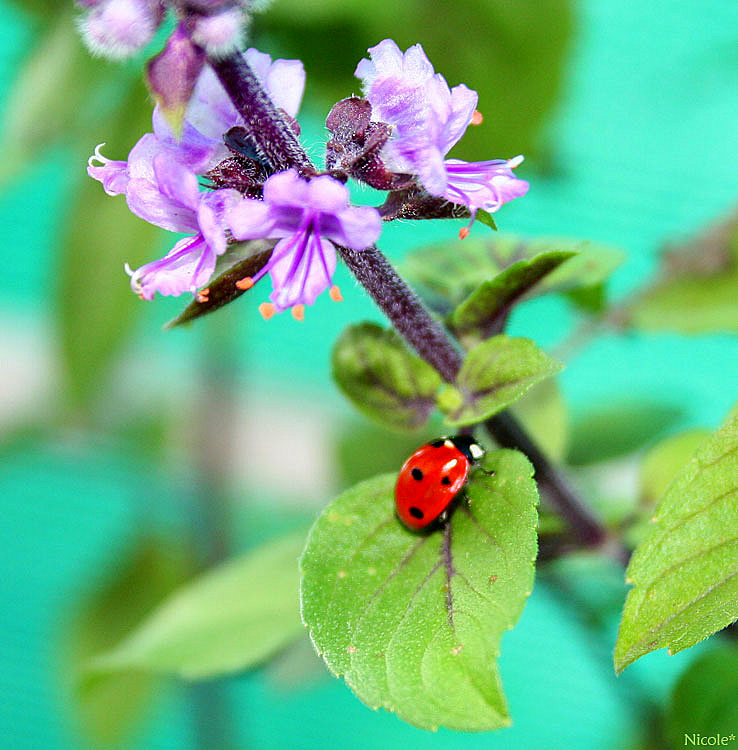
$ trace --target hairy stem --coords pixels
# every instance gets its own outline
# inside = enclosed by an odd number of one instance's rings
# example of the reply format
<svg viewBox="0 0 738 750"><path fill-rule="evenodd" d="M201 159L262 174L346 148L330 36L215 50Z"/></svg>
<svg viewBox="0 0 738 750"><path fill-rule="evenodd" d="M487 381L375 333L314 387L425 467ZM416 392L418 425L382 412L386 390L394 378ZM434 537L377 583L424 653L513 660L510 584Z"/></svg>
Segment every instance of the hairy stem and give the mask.
<svg viewBox="0 0 738 750"><path fill-rule="evenodd" d="M379 249L373 246L360 251L353 251L343 247L338 248L342 259L392 323L397 331L417 352L427 362L448 382L454 381L462 362L462 355L443 328L436 322L420 299L397 273Z"/></svg>
<svg viewBox="0 0 738 750"><path fill-rule="evenodd" d="M275 106L254 72L240 54L219 60L210 59L209 62L245 123L255 123L259 126L247 129L249 139L259 155L263 158L277 171L296 167L302 174L314 174L316 170L289 124Z"/></svg>
<svg viewBox="0 0 738 750"><path fill-rule="evenodd" d="M460 350L448 332L436 321L416 294L398 274L380 251L373 246L357 252L340 246L339 251L345 263L383 311L406 342L448 382L454 382L463 360ZM239 54L225 59L209 61L245 123L258 125L247 129L252 145L274 170L295 168L305 175L316 174L316 170L292 129L274 105L258 78ZM562 474L554 467L512 416L506 413L486 421L485 427L500 445L519 449L528 455L535 469L536 477L556 511L568 522L581 544L589 546L602 543L607 537L606 530L580 500Z"/></svg>

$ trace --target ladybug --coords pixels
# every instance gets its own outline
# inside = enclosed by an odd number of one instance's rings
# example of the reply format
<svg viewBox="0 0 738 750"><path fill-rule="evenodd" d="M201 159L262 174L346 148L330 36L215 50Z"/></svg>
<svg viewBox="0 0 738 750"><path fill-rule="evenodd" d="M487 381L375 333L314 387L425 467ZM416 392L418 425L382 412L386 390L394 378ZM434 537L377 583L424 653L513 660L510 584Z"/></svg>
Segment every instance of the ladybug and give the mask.
<svg viewBox="0 0 738 750"><path fill-rule="evenodd" d="M426 529L437 521L443 522L447 519L449 507L466 483L472 464L482 457L484 450L470 435L460 435L452 437L444 437L424 445L418 449L406 460L399 473L395 488L395 503L398 516L406 526L413 530Z"/></svg>

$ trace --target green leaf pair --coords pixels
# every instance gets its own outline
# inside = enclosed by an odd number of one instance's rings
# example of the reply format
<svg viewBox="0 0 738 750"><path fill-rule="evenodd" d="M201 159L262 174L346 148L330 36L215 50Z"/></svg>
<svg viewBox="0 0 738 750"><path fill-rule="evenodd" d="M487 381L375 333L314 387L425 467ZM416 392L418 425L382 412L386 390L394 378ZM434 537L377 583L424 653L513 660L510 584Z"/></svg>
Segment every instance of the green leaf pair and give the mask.
<svg viewBox="0 0 738 750"><path fill-rule="evenodd" d="M302 559L302 615L316 647L333 673L342 676L359 698L373 708L382 707L423 728L435 730L441 725L458 730L492 730L510 724L497 663L502 635L516 623L532 587L536 554L537 493L529 461L517 451L501 450L487 454L471 475L463 498L444 527L423 535L410 532L396 519L393 492L396 474L379 475L348 490L325 509L312 529Z"/></svg>
<svg viewBox="0 0 738 750"><path fill-rule="evenodd" d="M423 427L436 406L445 414L447 424L455 427L479 423L513 403L536 383L560 370L562 366L542 351L530 340L499 335L482 342L469 352L460 370L455 384L441 386L441 378L433 368L409 350L395 333L373 323L363 323L347 329L337 342L333 354L333 376L345 395L367 416L393 429L412 430Z"/></svg>

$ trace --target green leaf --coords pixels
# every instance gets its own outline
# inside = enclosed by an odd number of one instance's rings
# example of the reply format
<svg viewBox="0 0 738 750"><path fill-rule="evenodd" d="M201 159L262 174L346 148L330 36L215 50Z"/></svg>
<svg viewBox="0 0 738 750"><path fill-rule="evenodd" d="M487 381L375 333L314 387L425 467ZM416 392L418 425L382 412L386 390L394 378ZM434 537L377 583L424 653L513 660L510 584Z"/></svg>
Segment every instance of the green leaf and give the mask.
<svg viewBox="0 0 738 750"><path fill-rule="evenodd" d="M209 293L203 301L196 299L192 302L175 318L167 323L166 327L171 328L187 323L210 313L232 302L247 291L238 288L235 283L245 277L253 277L268 261L276 241L256 240L233 244L218 260L214 273L214 279L208 284Z"/></svg>
<svg viewBox="0 0 738 750"><path fill-rule="evenodd" d="M492 279L484 282L456 308L450 317L451 325L464 344L468 348L491 336L502 332L508 317L515 303L519 301L536 285L565 261L573 257L576 253L564 251L543 252L529 260L521 260L513 264Z"/></svg>
<svg viewBox="0 0 738 750"><path fill-rule="evenodd" d="M648 505L653 504L661 498L668 488L672 481L687 463L702 442L709 438L710 432L704 429L694 429L667 438L659 442L648 451L642 461L640 472L641 500Z"/></svg>
<svg viewBox="0 0 738 750"><path fill-rule="evenodd" d="M70 701L83 733L96 743L112 744L119 742L134 729L156 695L157 681L152 676L133 671L93 675L83 674L83 669L92 657L109 648L126 635L176 587L185 580L190 568L183 551L160 539L144 538L127 555L122 554L114 575L95 587L77 607L66 630L63 674L71 676L75 683L67 686Z"/></svg>
<svg viewBox="0 0 738 750"><path fill-rule="evenodd" d="M738 648L734 645L721 645L716 649L702 655L691 664L676 685L667 708L666 729L671 747L684 747L689 742L684 738L699 734L706 738L718 735L728 738L736 735L738 728L738 655ZM733 739L724 744L736 746Z"/></svg>
<svg viewBox="0 0 738 750"><path fill-rule="evenodd" d="M340 427L335 440L335 464L338 470L339 486L350 486L379 473L395 470L402 465L409 455L421 445L438 437L439 429L434 420L419 434L415 432L410 434L393 431L357 416Z"/></svg>
<svg viewBox="0 0 738 750"><path fill-rule="evenodd" d="M297 559L303 547L305 533L297 533L271 542L242 557L219 566L181 588L165 601L126 638L110 651L94 660L90 666L91 674L104 674L133 669L173 675L192 680L209 678L249 668L265 660L298 638L302 632L298 611L298 572Z"/></svg>
<svg viewBox="0 0 738 750"><path fill-rule="evenodd" d="M646 330L661 331L672 331L689 334L701 334L715 332L738 332L738 267L727 272L701 278L680 278L663 282L650 289L639 298L630 310L629 321L630 325Z"/></svg>
<svg viewBox="0 0 738 750"><path fill-rule="evenodd" d="M458 506L446 526L422 536L407 530L395 517L393 492L396 474L385 474L366 481L345 492L323 511L310 533L302 561L302 615L317 649L335 675L342 676L360 699L374 709L381 707L397 713L402 719L426 729L489 730L510 725L497 663L502 635L516 624L532 586L536 553L536 515L537 493L529 461L517 451L504 450L487 453L466 487L466 500Z"/></svg>
<svg viewBox="0 0 738 750"><path fill-rule="evenodd" d="M573 421L568 458L568 462L574 465L584 465L606 460L631 453L657 437L676 422L683 412L682 408L671 404L640 399L627 399L606 404L576 416Z"/></svg>
<svg viewBox="0 0 738 750"><path fill-rule="evenodd" d="M738 619L738 432L738 418L733 418L703 444L673 482L657 507L650 532L635 551L627 570L628 581L634 585L627 598L615 650L614 662L617 673L646 653L666 647L672 654L689 647Z"/></svg>
<svg viewBox="0 0 738 750"><path fill-rule="evenodd" d="M572 291L591 288L602 284L623 261L624 255L621 251L579 240L550 237L526 238L512 234L500 233L483 240L472 237L459 241L430 246L410 254L404 263L403 272L435 309L443 314L449 314L454 308L463 303L482 285L493 280L506 270L513 268L507 282L513 282L518 274L528 275L529 271L522 271L528 266L514 268L518 263L547 264L558 254L569 255L543 273L537 284L533 283L524 291L526 299L552 292L570 295Z"/></svg>
<svg viewBox="0 0 738 750"><path fill-rule="evenodd" d="M447 423L454 426L472 425L485 420L513 403L538 382L557 373L564 366L539 349L532 340L521 338L511 338L501 334L487 340L473 348L466 356L454 386L444 386L437 397L439 409L445 414Z"/></svg>
<svg viewBox="0 0 738 750"><path fill-rule="evenodd" d="M738 331L738 217L735 213L717 224L710 226L693 239L663 254L661 278L638 297L625 315L625 321L630 325L648 330L669 331L691 334Z"/></svg>
<svg viewBox="0 0 738 750"><path fill-rule="evenodd" d="M512 409L536 443L548 457L558 463L562 463L565 459L569 437L569 418L563 396L556 380L552 378L544 380L533 387L513 405Z"/></svg>
<svg viewBox="0 0 738 750"><path fill-rule="evenodd" d="M393 331L386 330L376 324L366 322L352 326L345 330L334 346L332 357L333 377L343 392L362 413L388 427L399 430L417 430L426 423L435 405L435 395L442 379L433 368L411 352Z"/></svg>
<svg viewBox="0 0 738 750"><path fill-rule="evenodd" d="M482 209L478 209L476 213L476 220L489 227L496 232L498 228L492 214Z"/></svg>

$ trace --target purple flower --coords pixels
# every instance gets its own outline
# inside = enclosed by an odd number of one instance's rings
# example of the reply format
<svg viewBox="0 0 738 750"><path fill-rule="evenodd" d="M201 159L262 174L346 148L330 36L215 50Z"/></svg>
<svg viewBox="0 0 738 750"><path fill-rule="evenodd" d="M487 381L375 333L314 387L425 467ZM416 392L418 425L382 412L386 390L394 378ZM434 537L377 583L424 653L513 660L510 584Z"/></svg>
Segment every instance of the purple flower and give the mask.
<svg viewBox="0 0 738 750"><path fill-rule="evenodd" d="M80 20L79 25L83 38L92 52L114 59L122 59L130 56L146 45L152 38L163 18L164 9L160 0L100 0L94 3L85 1L85 5L92 6L92 10Z"/></svg>
<svg viewBox="0 0 738 750"><path fill-rule="evenodd" d="M429 193L469 207L473 218L478 208L493 212L506 202L527 193L528 183L515 177L512 170L522 162L522 155L510 160L495 160L469 163L445 157L462 136L474 118L478 95L462 83L450 89L444 77L436 73L420 45L415 45L403 53L393 40L385 40L369 50L371 60L362 59L356 68L356 76L362 80L364 92L372 107L372 119L390 124L394 130L382 153L393 171L415 174Z"/></svg>
<svg viewBox="0 0 738 750"><path fill-rule="evenodd" d="M224 8L209 15L203 15L195 21L192 37L194 42L204 49L210 55L214 57L223 57L236 51L241 45L244 28L247 18L243 8L236 6L225 6Z"/></svg>
<svg viewBox="0 0 738 750"><path fill-rule="evenodd" d="M223 134L233 127L245 125L212 69L205 65L198 79L186 110L181 135L175 134L159 106L155 108L153 116L153 130L158 139L181 161L198 174L204 174L231 154L223 143ZM303 94L305 82L305 72L301 61L277 59L273 62L269 55L252 48L244 52L244 58L264 84L274 103L292 117L297 115Z"/></svg>
<svg viewBox="0 0 738 750"><path fill-rule="evenodd" d="M213 272L217 256L226 251L226 229L224 218L226 211L240 200L240 194L232 189L200 192L196 174L173 158L171 154L164 150L153 134L145 134L131 151L128 162L106 160L99 152L99 147L91 159L88 174L101 182L108 195L125 194L128 205L133 213L151 223L171 231L194 235L182 240L163 258L130 272L132 289L144 299L152 299L156 292L166 295L178 295L186 291L194 292L208 281ZM101 166L94 166L94 160L101 161Z"/></svg>
<svg viewBox="0 0 738 750"><path fill-rule="evenodd" d="M234 237L240 240L263 238L279 239L268 262L254 277L241 280L238 288L248 289L268 272L272 280L273 290L270 296L272 304L266 303L259 308L265 317L292 307L294 316L301 320L305 304L312 305L320 293L330 287L333 299L340 299L340 294L331 282L336 265L335 243L358 251L374 244L381 232L381 217L374 208L349 206L349 192L344 184L326 175L306 181L290 170L272 176L264 183L264 201L244 198L227 212L226 218Z"/></svg>

